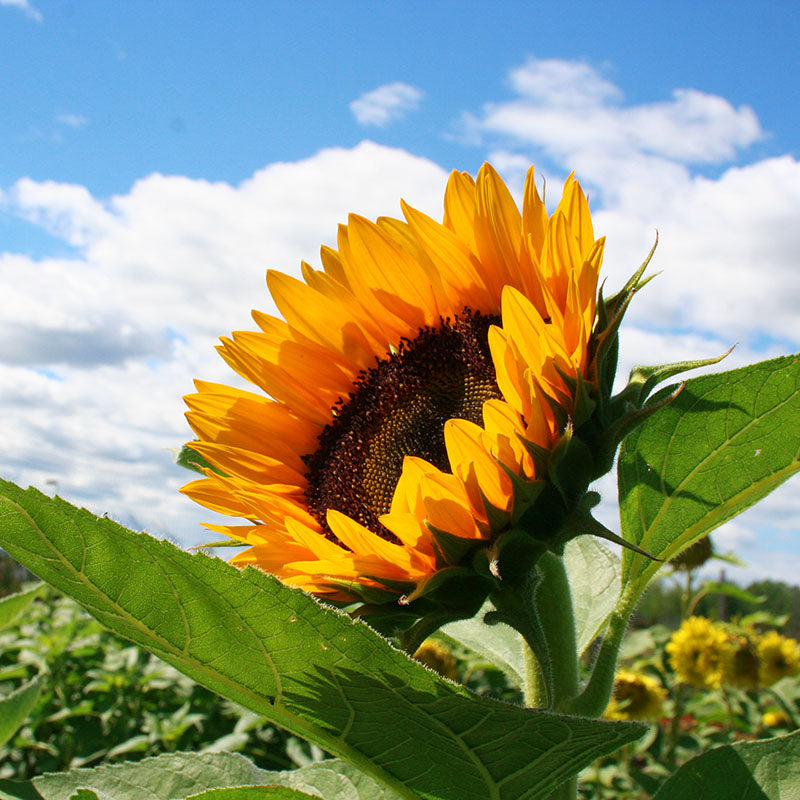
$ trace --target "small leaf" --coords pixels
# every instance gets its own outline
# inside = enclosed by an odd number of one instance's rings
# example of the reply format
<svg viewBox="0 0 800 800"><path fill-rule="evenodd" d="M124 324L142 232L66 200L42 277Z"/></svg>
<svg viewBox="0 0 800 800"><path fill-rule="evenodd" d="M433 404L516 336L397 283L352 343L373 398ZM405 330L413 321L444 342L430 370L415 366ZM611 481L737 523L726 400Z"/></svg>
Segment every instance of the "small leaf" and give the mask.
<svg viewBox="0 0 800 800"><path fill-rule="evenodd" d="M564 554L564 563L570 586L575 622L578 651L581 655L600 632L607 618L614 608L619 597L621 568L620 559L593 536L579 536L567 543Z"/></svg>
<svg viewBox="0 0 800 800"><path fill-rule="evenodd" d="M443 633L458 643L484 658L504 672L514 685L521 687L524 682L524 670L523 642L519 633L506 624L487 625L483 620L484 614L494 611L494 606L488 600L475 617L447 624L441 629Z"/></svg>
<svg viewBox="0 0 800 800"><path fill-rule="evenodd" d="M755 503L800 469L800 357L788 356L727 372L687 380L684 391L624 441L618 463L621 520L624 539L667 561L724 522ZM641 591L660 565L627 550L623 554L623 582Z"/></svg>
<svg viewBox="0 0 800 800"><path fill-rule="evenodd" d="M738 800L785 800L800 797L800 731L786 736L767 740L740 743L714 748L690 760L662 785L652 800L718 800L729 797Z"/></svg>
<svg viewBox="0 0 800 800"><path fill-rule="evenodd" d="M42 676L40 675L0 699L0 746L9 741L23 724L31 711L37 703L42 686Z"/></svg>
<svg viewBox="0 0 800 800"><path fill-rule="evenodd" d="M35 598L41 595L45 587L45 583L38 583L17 593L6 596L0 600L0 630L11 624L19 617Z"/></svg>

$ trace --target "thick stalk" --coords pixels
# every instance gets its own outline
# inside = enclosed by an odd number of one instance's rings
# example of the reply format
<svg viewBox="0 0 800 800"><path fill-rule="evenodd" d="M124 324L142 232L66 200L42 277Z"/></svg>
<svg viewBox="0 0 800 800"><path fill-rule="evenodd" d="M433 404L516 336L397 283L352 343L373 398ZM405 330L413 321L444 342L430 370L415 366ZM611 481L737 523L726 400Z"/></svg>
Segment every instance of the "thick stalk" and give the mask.
<svg viewBox="0 0 800 800"><path fill-rule="evenodd" d="M543 631L553 677L553 695L550 701L550 707L556 710L577 695L579 674L575 624L570 587L562 558L549 552L542 555L538 563L541 579L535 590L534 606Z"/></svg>
<svg viewBox="0 0 800 800"><path fill-rule="evenodd" d="M548 702L548 691L538 661L531 647L523 640L524 676L524 684L523 689L525 706L529 708L544 708Z"/></svg>

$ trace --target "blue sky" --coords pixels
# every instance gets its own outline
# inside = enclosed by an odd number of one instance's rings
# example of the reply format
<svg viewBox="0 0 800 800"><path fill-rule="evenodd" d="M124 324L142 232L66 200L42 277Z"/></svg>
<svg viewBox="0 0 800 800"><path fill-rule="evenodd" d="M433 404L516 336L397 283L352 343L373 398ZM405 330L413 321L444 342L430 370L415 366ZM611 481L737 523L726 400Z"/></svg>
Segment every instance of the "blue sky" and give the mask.
<svg viewBox="0 0 800 800"><path fill-rule="evenodd" d="M188 543L201 540L197 521L210 517L175 493L182 480L165 449L187 437L180 396L191 390L191 377L232 381L212 349L215 338L237 327L250 327L249 308L272 309L262 281L266 266L297 273L300 259L311 260L351 209L370 216L397 214L400 195L438 217L445 177L453 167L474 172L488 157L516 189L530 162L556 187L573 168L591 195L597 232L608 234L606 268L610 285L618 285L641 260L659 229L659 289L642 298L623 343L623 365L717 354L738 341L730 366L800 349L800 282L795 271L800 244L800 80L797 67L800 15L796 3L488 3L66 2L0 0L0 88L4 110L0 122L0 281L5 289L0 331L6 344L0 357L0 433L6 443L0 475L55 489L71 500ZM752 564L749 573L793 577L785 564L800 555L796 522L800 507L788 487L719 535Z"/></svg>

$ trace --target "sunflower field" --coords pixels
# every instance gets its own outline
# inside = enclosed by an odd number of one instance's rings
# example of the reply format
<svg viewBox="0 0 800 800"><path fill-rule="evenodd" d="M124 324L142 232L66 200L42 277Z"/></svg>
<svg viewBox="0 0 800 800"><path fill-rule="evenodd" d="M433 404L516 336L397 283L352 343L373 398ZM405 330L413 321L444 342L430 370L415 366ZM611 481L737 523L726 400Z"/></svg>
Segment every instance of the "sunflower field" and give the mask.
<svg viewBox="0 0 800 800"><path fill-rule="evenodd" d="M80 781L81 771L93 767L97 776L109 765L133 764L172 753L177 765L186 754L242 753L261 770L281 772L314 768L328 757L322 749L282 731L265 719L212 693L150 653L111 634L75 602L36 582L0 600L0 693L12 697L35 676L41 676L35 692L21 702L17 715L0 722L0 797L16 785L50 773L65 773ZM604 716L609 719L647 721L648 732L637 742L586 767L580 775L580 798L648 800L676 768L713 747L745 746L756 753L759 741L800 729L800 644L769 625L785 623L761 608L732 624L695 616L688 617L676 631L659 624L631 630L624 641L613 696ZM440 633L420 646L414 658L444 677L464 685L477 694L518 705L522 700L521 680L510 663L500 666L450 636ZM63 796L47 779L36 782L45 798Z"/></svg>

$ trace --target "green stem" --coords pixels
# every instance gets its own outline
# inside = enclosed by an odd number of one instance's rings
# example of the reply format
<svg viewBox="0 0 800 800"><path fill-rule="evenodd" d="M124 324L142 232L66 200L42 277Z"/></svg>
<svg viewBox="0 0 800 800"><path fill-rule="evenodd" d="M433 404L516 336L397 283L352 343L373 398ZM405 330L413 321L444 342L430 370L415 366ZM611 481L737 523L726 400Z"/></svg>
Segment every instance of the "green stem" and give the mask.
<svg viewBox="0 0 800 800"><path fill-rule="evenodd" d="M553 694L550 705L557 710L565 703L573 699L578 691L579 674L576 633L571 593L563 559L547 551L541 557L538 563L541 579L536 588L534 606L543 631L553 677Z"/></svg>
<svg viewBox="0 0 800 800"><path fill-rule="evenodd" d="M524 684L523 689L525 706L529 708L541 708L546 706L548 701L547 688L537 659L532 649L527 643L523 641L524 677Z"/></svg>
<svg viewBox="0 0 800 800"><path fill-rule="evenodd" d="M628 586L610 618L604 638L590 678L583 690L578 696L562 703L558 710L565 713L593 718L600 717L606 709L612 692L619 649L627 627L629 619L640 593Z"/></svg>
<svg viewBox="0 0 800 800"><path fill-rule="evenodd" d="M680 735L680 726L683 709L683 685L679 682L675 687L674 693L673 712L670 727L670 732L666 757L666 763L671 772L677 768L677 752L678 742Z"/></svg>

